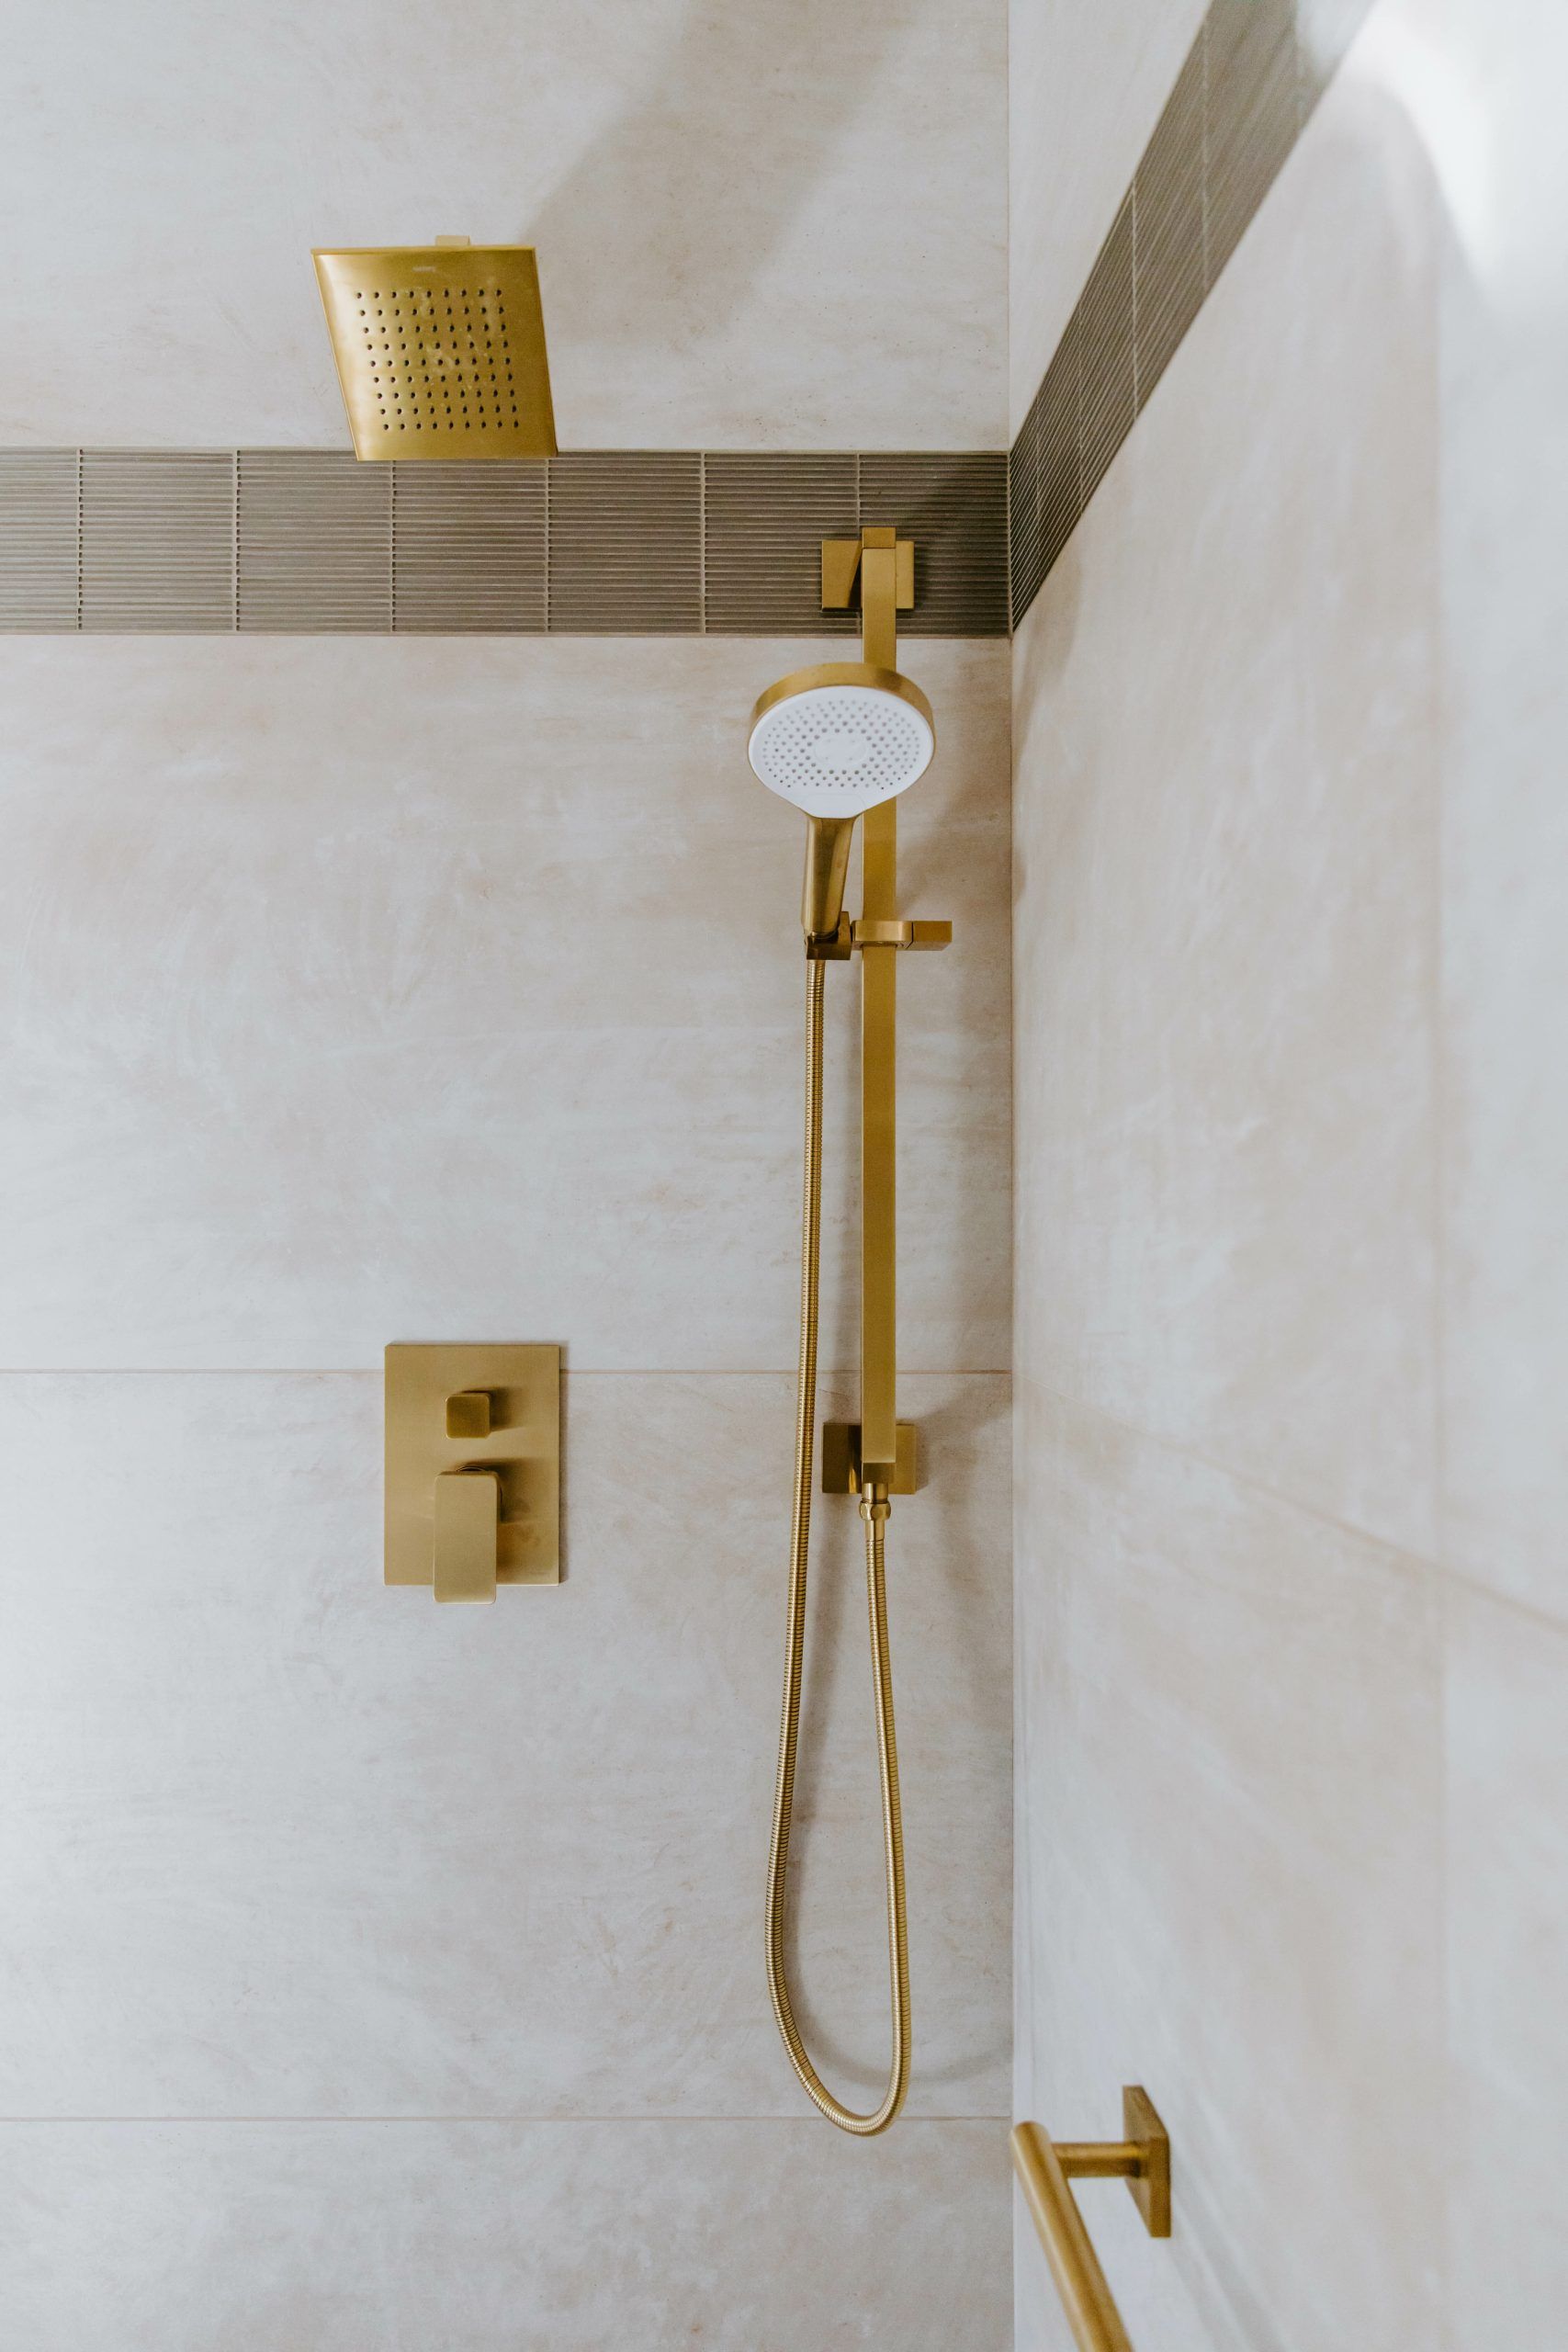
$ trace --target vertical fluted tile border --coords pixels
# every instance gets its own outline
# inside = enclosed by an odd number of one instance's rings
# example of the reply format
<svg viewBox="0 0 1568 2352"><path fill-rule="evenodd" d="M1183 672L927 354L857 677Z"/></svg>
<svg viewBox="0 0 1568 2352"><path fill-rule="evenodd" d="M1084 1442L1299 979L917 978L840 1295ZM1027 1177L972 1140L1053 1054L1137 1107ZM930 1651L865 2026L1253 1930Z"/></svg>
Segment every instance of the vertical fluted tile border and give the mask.
<svg viewBox="0 0 1568 2352"><path fill-rule="evenodd" d="M1010 456L1010 552L1012 622L1021 619L1078 518L1276 177L1371 0L1213 0Z"/></svg>

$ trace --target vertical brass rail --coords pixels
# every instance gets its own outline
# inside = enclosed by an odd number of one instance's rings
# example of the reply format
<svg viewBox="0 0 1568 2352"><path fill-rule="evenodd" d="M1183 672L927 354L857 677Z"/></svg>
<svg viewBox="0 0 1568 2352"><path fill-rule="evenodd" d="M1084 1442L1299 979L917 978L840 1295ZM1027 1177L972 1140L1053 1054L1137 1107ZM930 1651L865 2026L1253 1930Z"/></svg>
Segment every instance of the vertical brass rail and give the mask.
<svg viewBox="0 0 1568 2352"><path fill-rule="evenodd" d="M862 949L862 1216L861 1453L863 1484L893 1487L897 1452L897 1225L896 1200L897 1088L897 945L867 944ZM886 526L864 530L860 562L863 660L892 673L897 670L897 560L896 530ZM897 918L897 800L888 798L863 818L863 923L893 922Z"/></svg>
<svg viewBox="0 0 1568 2352"><path fill-rule="evenodd" d="M1021 2121L1010 2135L1013 2162L1079 2352L1134 2352L1069 2184L1073 2177L1124 2177L1152 2236L1168 2237L1171 2234L1169 2141L1155 2108L1140 2086L1128 2086L1123 2093L1124 2139L1119 2143L1054 2143L1039 2123Z"/></svg>
<svg viewBox="0 0 1568 2352"><path fill-rule="evenodd" d="M863 1481L882 1484L891 1492L897 1458L897 946L867 944L862 950L862 1171L861 1452ZM863 921L891 921L897 917L897 802L891 799L870 810L863 820Z"/></svg>
<svg viewBox="0 0 1568 2352"><path fill-rule="evenodd" d="M852 934L862 954L862 1188L861 1420L856 1483L865 1537L868 1614L880 1771L886 1889L892 2042L886 2091L874 2109L853 2110L830 2092L813 2065L795 2019L785 1959L787 1888L806 1629L816 1394L819 1272L824 963L813 950L826 944L825 909L841 895L850 830L813 823L803 912L807 951L807 1079L800 1352L784 1688L767 1893L766 1955L770 1993L779 2030L798 2080L818 2111L845 2132L866 2138L885 2131L900 2111L908 2083L911 2033L905 1870L886 1589L886 1527L897 1481L896 1298L896 1077L897 956L918 932L897 916L897 804L890 798L863 817L863 913L860 926L840 923L846 956ZM890 672L896 670L898 551L894 529L879 526L863 533L859 555L863 660Z"/></svg>

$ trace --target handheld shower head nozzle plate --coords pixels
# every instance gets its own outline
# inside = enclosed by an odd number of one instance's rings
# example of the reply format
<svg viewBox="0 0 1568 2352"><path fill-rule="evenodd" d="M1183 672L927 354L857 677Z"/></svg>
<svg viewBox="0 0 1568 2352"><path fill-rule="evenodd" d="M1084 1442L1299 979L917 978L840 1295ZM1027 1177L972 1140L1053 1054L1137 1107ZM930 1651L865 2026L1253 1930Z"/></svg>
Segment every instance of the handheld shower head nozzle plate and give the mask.
<svg viewBox="0 0 1568 2352"><path fill-rule="evenodd" d="M896 672L863 663L828 663L784 677L762 695L753 711L748 750L751 769L769 788L812 815L850 819L908 788L924 773L935 751L935 735L930 706L918 687Z"/></svg>

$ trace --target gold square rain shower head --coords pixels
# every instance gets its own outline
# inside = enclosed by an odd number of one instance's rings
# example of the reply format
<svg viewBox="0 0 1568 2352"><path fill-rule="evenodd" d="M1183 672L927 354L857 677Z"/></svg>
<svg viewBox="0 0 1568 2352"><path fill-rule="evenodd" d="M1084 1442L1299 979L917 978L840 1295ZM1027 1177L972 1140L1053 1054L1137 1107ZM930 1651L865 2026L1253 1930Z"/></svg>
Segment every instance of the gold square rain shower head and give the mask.
<svg viewBox="0 0 1568 2352"><path fill-rule="evenodd" d="M527 246L472 246L464 239L443 238L427 247L316 250L313 255L356 455L362 460L410 459L545 458L557 453L544 326L535 250Z"/></svg>

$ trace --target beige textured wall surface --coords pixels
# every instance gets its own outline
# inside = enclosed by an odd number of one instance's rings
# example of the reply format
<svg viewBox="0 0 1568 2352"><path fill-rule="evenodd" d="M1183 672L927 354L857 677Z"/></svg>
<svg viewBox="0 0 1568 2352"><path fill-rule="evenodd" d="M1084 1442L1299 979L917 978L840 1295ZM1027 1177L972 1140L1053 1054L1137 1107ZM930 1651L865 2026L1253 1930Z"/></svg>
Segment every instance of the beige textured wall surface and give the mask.
<svg viewBox="0 0 1568 2352"><path fill-rule="evenodd" d="M310 256L311 247L420 243L446 232L538 247L559 437L565 448L999 447L1006 441L1007 0L770 0L770 6L700 6L674 0L473 0L445 9L398 0L288 0L218 12L198 0L57 0L51 8L6 12L7 135L0 146L0 206L37 230L17 241L8 286L9 328L0 347L0 446L348 446Z"/></svg>
<svg viewBox="0 0 1568 2352"><path fill-rule="evenodd" d="M1489 2352L1562 2341L1568 2294L1560 2195L1568 2099L1568 1604L1561 1530L1568 1514L1568 1143L1561 1075L1567 1011L1562 438L1568 315L1562 295L1561 28L1541 6L1387 0L1375 13L1031 611L1014 649L1019 1857L1015 2102L1068 2137L1106 2132L1123 2081L1145 2083L1173 2133L1176 2235L1151 2244L1120 2190L1083 2191L1134 2341L1175 2352ZM1017 2235L1020 2352L1061 2352L1068 2342L1032 2232Z"/></svg>
<svg viewBox="0 0 1568 2352"><path fill-rule="evenodd" d="M1008 431L1010 439L1023 421L1204 15L1204 0L1101 0L1091 8L1076 0L1010 0L1009 20L1010 139Z"/></svg>
<svg viewBox="0 0 1568 2352"><path fill-rule="evenodd" d="M819 650L795 641L175 639L13 641L0 656L1 1037L0 1487L6 1495L0 2019L0 2336L38 2352L211 2352L705 2345L738 2352L1007 2342L1010 2010L1009 766L1006 645L930 641L909 659L935 705L942 750L903 826L908 907L956 919L955 949L904 979L905 1407L926 1431L931 1483L894 1521L891 1603L908 1811L917 2056L908 2120L884 2143L852 2147L808 2114L775 2041L760 1948L784 1603L799 1179L801 820L749 776L743 722L758 688ZM465 1612L380 1587L380 1349L389 1339L557 1339L566 1347L565 1583ZM857 1522L847 1502L822 1510L801 1814L799 1970L815 2044L851 2096L872 2092L886 2044L879 1839ZM834 970L824 1409L850 1408L853 973Z"/></svg>

